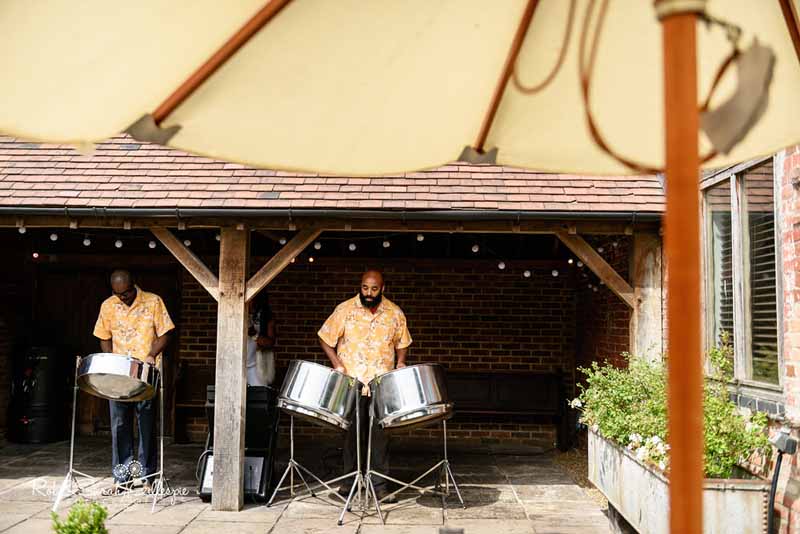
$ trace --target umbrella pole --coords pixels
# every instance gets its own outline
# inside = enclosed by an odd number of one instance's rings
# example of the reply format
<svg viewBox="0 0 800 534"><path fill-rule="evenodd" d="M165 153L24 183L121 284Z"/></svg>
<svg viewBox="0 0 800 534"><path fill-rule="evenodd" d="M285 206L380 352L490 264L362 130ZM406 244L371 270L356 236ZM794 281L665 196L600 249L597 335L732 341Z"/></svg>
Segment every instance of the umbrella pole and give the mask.
<svg viewBox="0 0 800 534"><path fill-rule="evenodd" d="M697 88L696 35L696 13L679 12L662 17L663 38L666 151L666 201L665 234L668 286L668 429L671 448L670 483L670 531L674 534L699 534L702 530L703 430L702 403L703 376L701 352L701 322L699 168L698 142L699 120Z"/></svg>

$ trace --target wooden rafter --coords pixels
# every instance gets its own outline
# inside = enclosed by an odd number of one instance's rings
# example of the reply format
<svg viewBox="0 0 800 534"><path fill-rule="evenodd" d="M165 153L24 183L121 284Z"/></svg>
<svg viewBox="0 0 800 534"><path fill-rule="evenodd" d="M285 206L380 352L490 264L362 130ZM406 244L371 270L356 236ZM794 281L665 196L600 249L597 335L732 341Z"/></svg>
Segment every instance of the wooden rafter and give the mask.
<svg viewBox="0 0 800 534"><path fill-rule="evenodd" d="M250 278L247 283L246 296L246 301L250 301L272 280L290 263L293 258L309 245L312 241L318 237L322 230L316 227L301 230L276 254Z"/></svg>
<svg viewBox="0 0 800 534"><path fill-rule="evenodd" d="M571 234L566 231L561 231L556 233L560 240L593 272L600 278L608 288L618 296L631 308L636 308L636 300L633 288L580 236L576 234Z"/></svg>
<svg viewBox="0 0 800 534"><path fill-rule="evenodd" d="M163 227L150 227L150 230L159 240L186 269L209 293L215 300L219 301L219 282L217 278L203 262L199 257L198 257L178 239L174 235L171 231Z"/></svg>

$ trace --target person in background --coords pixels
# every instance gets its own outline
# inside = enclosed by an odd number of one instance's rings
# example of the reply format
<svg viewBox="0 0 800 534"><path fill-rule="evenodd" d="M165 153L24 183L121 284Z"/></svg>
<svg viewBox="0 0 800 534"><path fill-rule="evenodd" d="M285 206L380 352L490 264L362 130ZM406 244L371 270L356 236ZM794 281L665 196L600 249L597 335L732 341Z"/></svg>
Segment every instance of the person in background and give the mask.
<svg viewBox="0 0 800 534"><path fill-rule="evenodd" d="M274 350L276 339L275 319L270 306L267 290L263 290L249 302L249 318L247 352L247 385L252 386L267 386L273 383L275 376L275 365Z"/></svg>

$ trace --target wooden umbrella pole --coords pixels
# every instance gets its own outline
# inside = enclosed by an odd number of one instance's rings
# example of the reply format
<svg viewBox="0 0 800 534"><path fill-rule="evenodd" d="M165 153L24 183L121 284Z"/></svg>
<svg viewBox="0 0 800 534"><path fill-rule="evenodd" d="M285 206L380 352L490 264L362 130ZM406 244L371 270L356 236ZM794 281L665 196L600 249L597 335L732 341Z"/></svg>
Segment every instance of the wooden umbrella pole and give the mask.
<svg viewBox="0 0 800 534"><path fill-rule="evenodd" d="M670 529L673 534L700 534L702 530L703 432L703 377L701 351L701 320L699 170L698 137L699 126L697 84L696 39L696 14L684 12L665 16L662 20L663 38L666 151L666 201L665 234L668 286L668 430L671 449L670 472Z"/></svg>

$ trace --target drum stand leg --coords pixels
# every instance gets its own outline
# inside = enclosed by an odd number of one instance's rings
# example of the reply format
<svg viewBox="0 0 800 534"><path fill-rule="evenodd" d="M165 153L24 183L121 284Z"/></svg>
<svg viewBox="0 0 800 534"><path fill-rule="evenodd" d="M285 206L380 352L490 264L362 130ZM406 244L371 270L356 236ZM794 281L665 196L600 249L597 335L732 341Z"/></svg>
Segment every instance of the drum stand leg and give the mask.
<svg viewBox="0 0 800 534"><path fill-rule="evenodd" d="M442 496L442 505L444 508L446 496L449 496L449 486L451 482L463 509L465 505L451 469L449 461L447 457L447 433L446 420L443 420L443 459L427 470L412 481L407 483L376 471L371 471L370 456L368 451L367 472L366 478L368 487L373 498L375 498L375 507L383 524L385 524L375 492L372 482L372 476L376 476L400 485L399 488L383 497L382 501L386 500L399 493L407 488L411 488L416 490L423 494L433 492ZM432 491L428 489L416 485L416 483L438 469L437 483ZM445 491L441 491L441 481L444 476ZM369 440L371 445L372 415L371 420L369 436Z"/></svg>
<svg viewBox="0 0 800 534"><path fill-rule="evenodd" d="M292 415L290 418L290 456L287 467L279 480L273 493L266 505L267 507L271 506L278 492L283 489L289 489L291 497L295 496L294 472L296 472L299 477L302 481L311 496L314 498L315 494L308 484L302 473L303 470L310 475L326 487L328 485L321 481L307 469L294 460L294 419ZM291 479L288 487L280 487L288 475Z"/></svg>
<svg viewBox="0 0 800 534"><path fill-rule="evenodd" d="M350 510L353 499L357 496L361 508L362 514L365 510L365 500L363 492L366 490L367 486L361 470L361 456L360 441L361 437L360 424L360 404L359 399L356 399L356 457L357 459L356 470L341 477L343 479L354 475L353 483L337 523L340 527L342 525L346 511Z"/></svg>
<svg viewBox="0 0 800 534"><path fill-rule="evenodd" d="M153 497L153 501L151 509L151 513L155 512L156 503L162 498L166 496L171 496L171 505L175 502L174 494L171 489L168 479L164 475L164 396L163 373L162 367L163 357L161 362L159 362L159 461L159 470L155 473L146 476L144 479L153 478L151 489L151 493Z"/></svg>
<svg viewBox="0 0 800 534"><path fill-rule="evenodd" d="M79 484L78 477L86 478L93 482L97 479L91 476L78 471L74 467L74 450L76 417L76 412L78 389L77 378L81 357L76 356L75 379L73 390L72 420L71 431L69 465L68 471L60 487L51 511L56 512L61 501L69 494L76 494L81 493L83 489ZM73 490L73 486L77 488L77 492Z"/></svg>

